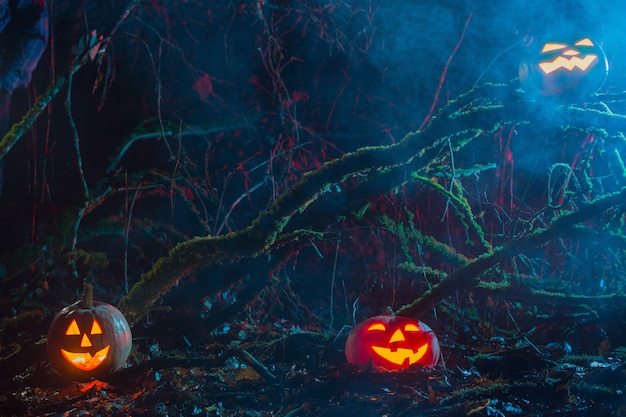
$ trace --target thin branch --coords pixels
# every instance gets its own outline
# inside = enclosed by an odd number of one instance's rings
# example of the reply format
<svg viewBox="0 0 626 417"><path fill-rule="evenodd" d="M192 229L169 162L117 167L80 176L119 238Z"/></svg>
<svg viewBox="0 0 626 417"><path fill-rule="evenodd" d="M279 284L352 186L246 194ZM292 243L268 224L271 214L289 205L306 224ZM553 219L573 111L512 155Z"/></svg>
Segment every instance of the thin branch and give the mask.
<svg viewBox="0 0 626 417"><path fill-rule="evenodd" d="M74 146L76 154L76 161L83 190L83 196L84 200L89 200L90 197L89 188L85 177L80 146L79 134L72 112L72 96L73 76L80 67L80 65L75 65L69 75L68 80L68 89L65 102L65 107L72 134Z"/></svg>
<svg viewBox="0 0 626 417"><path fill-rule="evenodd" d="M117 168L132 145L141 140L150 140L170 137L176 135L180 137L191 136L201 136L243 128L250 128L259 119L259 115L255 114L239 118L218 122L205 127L194 127L176 132L165 127L167 126L160 126L158 131L135 133L130 136L122 146L115 157L109 165L107 169L107 173L111 173ZM144 128L140 125L137 130L141 130Z"/></svg>

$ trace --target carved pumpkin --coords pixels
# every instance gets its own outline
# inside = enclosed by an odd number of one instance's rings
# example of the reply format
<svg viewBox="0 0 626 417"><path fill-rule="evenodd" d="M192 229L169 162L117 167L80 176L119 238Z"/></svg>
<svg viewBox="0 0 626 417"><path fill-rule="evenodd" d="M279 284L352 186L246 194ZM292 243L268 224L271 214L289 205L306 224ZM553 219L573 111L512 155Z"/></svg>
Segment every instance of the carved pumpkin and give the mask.
<svg viewBox="0 0 626 417"><path fill-rule="evenodd" d="M569 37L565 39L544 39L530 45L530 57L521 63L519 69L520 80L524 83L525 88L531 92L538 92L542 95L549 96L584 97L594 93L601 87L605 80L608 72L608 63L605 55L601 47L589 37L573 38Z"/></svg>
<svg viewBox="0 0 626 417"><path fill-rule="evenodd" d="M47 352L50 363L60 373L78 380L84 380L93 377L102 376L120 369L126 361L130 353L132 345L132 339L130 327L121 312L110 304L89 300L90 297L85 297L86 300L81 300L61 310L54 318L49 329L47 339Z"/></svg>
<svg viewBox="0 0 626 417"><path fill-rule="evenodd" d="M440 348L436 336L429 326L420 321L400 316L380 315L363 321L352 330L346 342L345 349L346 357L349 363L360 365L371 363L376 366L391 370L403 369L416 364L427 367L436 365L440 355Z"/></svg>

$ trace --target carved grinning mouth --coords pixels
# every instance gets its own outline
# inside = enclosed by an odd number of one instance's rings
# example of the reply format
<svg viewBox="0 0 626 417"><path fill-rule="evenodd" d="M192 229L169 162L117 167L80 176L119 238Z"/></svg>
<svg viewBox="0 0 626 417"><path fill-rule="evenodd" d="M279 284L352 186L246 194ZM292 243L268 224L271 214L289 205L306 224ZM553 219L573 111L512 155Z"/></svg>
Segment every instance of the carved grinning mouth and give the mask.
<svg viewBox="0 0 626 417"><path fill-rule="evenodd" d="M428 349L428 342L420 347L415 351L409 348L401 348L393 349L377 346L372 346L372 348L376 354L392 363L399 365L403 365L408 358L408 364L413 364L419 361L426 353Z"/></svg>
<svg viewBox="0 0 626 417"><path fill-rule="evenodd" d="M547 62L540 63L539 65L542 70L545 74L549 74L559 69L564 69L571 71L576 68L581 69L579 70L583 71L587 70L598 58L596 54L590 54L582 58L575 56L567 58L560 56L551 61Z"/></svg>
<svg viewBox="0 0 626 417"><path fill-rule="evenodd" d="M75 367L84 371L90 371L94 369L100 365L106 358L110 348L110 344L104 348L98 351L93 355L91 353L85 352L75 353L77 352L71 352L61 349L61 352L65 359Z"/></svg>

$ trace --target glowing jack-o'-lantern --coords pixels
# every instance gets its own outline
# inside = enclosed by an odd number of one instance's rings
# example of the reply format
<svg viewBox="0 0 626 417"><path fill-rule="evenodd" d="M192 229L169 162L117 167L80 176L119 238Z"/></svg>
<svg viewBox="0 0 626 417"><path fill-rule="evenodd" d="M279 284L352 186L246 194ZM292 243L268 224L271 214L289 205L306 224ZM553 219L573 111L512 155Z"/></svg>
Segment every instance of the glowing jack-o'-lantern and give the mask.
<svg viewBox="0 0 626 417"><path fill-rule="evenodd" d="M543 96L585 97L597 91L605 81L608 71L608 63L605 55L601 47L589 37L575 38L567 37L565 41L557 39L538 39L529 46L530 50L529 57L520 64L519 71L520 80L529 92L538 92Z"/></svg>
<svg viewBox="0 0 626 417"><path fill-rule="evenodd" d="M94 301L81 300L61 310L54 318L48 331L47 344L47 351L49 360L53 367L62 374L78 380L88 379L92 377L102 376L120 369L126 361L130 353L132 345L132 339L130 327L121 312L110 304Z"/></svg>
<svg viewBox="0 0 626 417"><path fill-rule="evenodd" d="M418 364L427 367L436 365L440 355L440 347L436 336L429 326L420 321L400 316L380 315L363 321L352 330L345 344L345 352L348 362L353 364L362 365L370 363L376 366L390 370L404 369L410 366Z"/></svg>

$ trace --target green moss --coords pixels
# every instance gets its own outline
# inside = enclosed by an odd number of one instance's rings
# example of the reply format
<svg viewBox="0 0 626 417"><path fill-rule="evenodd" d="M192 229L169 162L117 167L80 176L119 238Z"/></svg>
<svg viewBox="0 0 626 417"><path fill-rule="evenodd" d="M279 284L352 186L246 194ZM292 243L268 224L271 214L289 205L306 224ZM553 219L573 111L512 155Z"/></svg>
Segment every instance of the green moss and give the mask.
<svg viewBox="0 0 626 417"><path fill-rule="evenodd" d="M378 220L383 224L383 226L387 229L392 232L400 243L400 247L405 258L410 262L412 261L412 257L410 251L410 244L411 242L410 237L406 230L405 226L402 221L397 222L393 221L390 217L386 215L378 216Z"/></svg>
<svg viewBox="0 0 626 417"><path fill-rule="evenodd" d="M510 282L481 281L477 284L477 288L488 289L486 290L496 291L508 288L511 286Z"/></svg>
<svg viewBox="0 0 626 417"><path fill-rule="evenodd" d="M398 268L404 271L406 271L417 276L426 276L429 282L438 282L445 278L448 275L443 271L439 270L423 265L417 265L412 262L405 261L399 264Z"/></svg>
<svg viewBox="0 0 626 417"><path fill-rule="evenodd" d="M66 81L66 77L60 77L50 86L49 86L46 92L38 97L33 105L18 123L14 124L5 135L0 142L0 160L4 158L4 157L17 142L31 127L37 119L39 115L43 112L53 98L57 95L64 85Z"/></svg>
<svg viewBox="0 0 626 417"><path fill-rule="evenodd" d="M371 206L371 204L370 203L366 203L357 211L351 213L355 220L361 220L367 211Z"/></svg>

